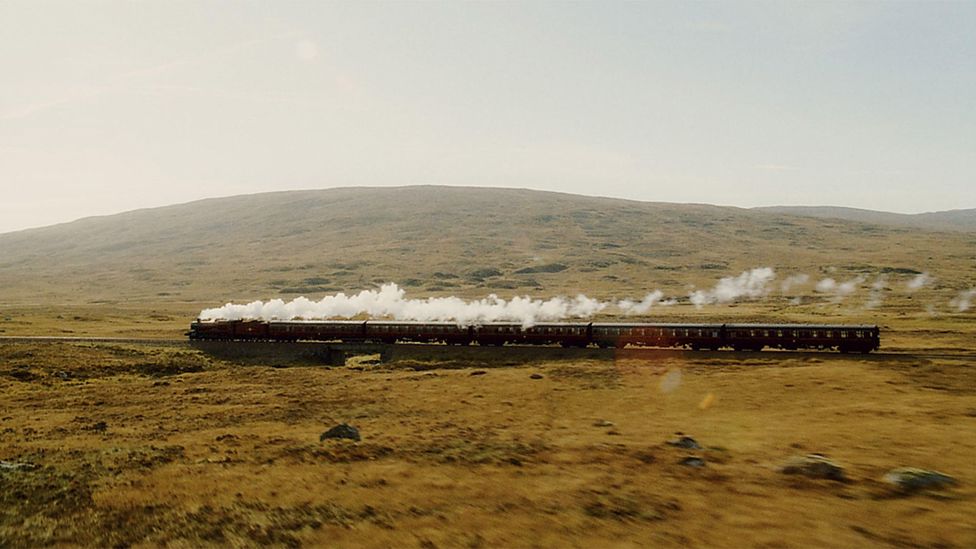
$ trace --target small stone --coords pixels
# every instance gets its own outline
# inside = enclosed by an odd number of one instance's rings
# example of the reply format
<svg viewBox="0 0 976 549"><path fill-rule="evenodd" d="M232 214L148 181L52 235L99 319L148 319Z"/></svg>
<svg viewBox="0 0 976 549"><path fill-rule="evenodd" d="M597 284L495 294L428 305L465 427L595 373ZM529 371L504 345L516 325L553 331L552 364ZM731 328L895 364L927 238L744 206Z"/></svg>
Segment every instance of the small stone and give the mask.
<svg viewBox="0 0 976 549"><path fill-rule="evenodd" d="M940 489L957 484L956 479L946 474L935 471L916 468L898 468L890 471L884 476L884 480L889 483L894 485L904 492L913 492L930 489Z"/></svg>
<svg viewBox="0 0 976 549"><path fill-rule="evenodd" d="M529 378L535 380L542 379L545 377L541 374L537 373L534 373L529 376Z"/></svg>
<svg viewBox="0 0 976 549"><path fill-rule="evenodd" d="M796 474L806 476L812 478L818 478L839 481L845 481L846 477L842 467L836 464L821 454L809 454L804 456L796 456L787 461L780 470L783 474Z"/></svg>
<svg viewBox="0 0 976 549"><path fill-rule="evenodd" d="M702 458L695 456L687 456L679 461L678 463L685 466L693 467L698 468L705 467L706 463Z"/></svg>
<svg viewBox="0 0 976 549"><path fill-rule="evenodd" d="M320 441L324 441L327 439L348 439L358 441L361 439L358 429L347 424L343 423L331 428L320 435Z"/></svg>
<svg viewBox="0 0 976 549"><path fill-rule="evenodd" d="M107 423L103 421L99 421L89 427L90 430L98 432L106 432L108 427Z"/></svg>
<svg viewBox="0 0 976 549"><path fill-rule="evenodd" d="M594 428L595 427L613 427L615 424L612 422L605 420L599 420L593 423Z"/></svg>
<svg viewBox="0 0 976 549"><path fill-rule="evenodd" d="M471 376L478 376L487 374L487 371L483 370L475 370L470 373Z"/></svg>
<svg viewBox="0 0 976 549"><path fill-rule="evenodd" d="M689 436L681 436L680 438L674 439L667 441L668 445L674 446L686 449L694 449L698 450L703 448L696 442L696 440Z"/></svg>

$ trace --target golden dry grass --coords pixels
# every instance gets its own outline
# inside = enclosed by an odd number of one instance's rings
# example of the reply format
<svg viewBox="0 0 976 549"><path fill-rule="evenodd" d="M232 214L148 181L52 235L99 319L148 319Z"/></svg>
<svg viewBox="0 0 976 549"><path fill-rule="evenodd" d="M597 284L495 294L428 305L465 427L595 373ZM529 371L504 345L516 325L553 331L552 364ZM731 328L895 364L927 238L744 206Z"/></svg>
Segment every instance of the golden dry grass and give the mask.
<svg viewBox="0 0 976 549"><path fill-rule="evenodd" d="M894 357L868 356L651 352L639 358L534 361L476 371L470 368L411 370L396 362L350 367L239 365L183 348L70 343L0 344L1 460L36 463L38 470L0 472L3 491L0 538L4 545L76 544L96 546L322 545L347 547L638 546L787 547L917 546L968 547L976 543L975 511L976 397L969 358L935 355ZM961 484L952 490L909 496L898 494L880 481L886 470L903 465L933 468L956 476ZM790 455L823 452L846 468L850 483L789 477L776 470ZM321 432L342 421L360 428L362 441L318 441ZM706 449L689 451L664 444L678 431L695 437ZM704 458L705 468L691 468L677 463L689 454Z"/></svg>

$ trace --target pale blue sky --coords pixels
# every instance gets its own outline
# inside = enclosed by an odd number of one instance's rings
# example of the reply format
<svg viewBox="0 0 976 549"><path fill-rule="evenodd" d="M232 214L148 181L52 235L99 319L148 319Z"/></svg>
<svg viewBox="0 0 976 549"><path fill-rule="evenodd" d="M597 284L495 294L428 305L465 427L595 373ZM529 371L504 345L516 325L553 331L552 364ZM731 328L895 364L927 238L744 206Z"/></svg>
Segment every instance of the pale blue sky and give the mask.
<svg viewBox="0 0 976 549"><path fill-rule="evenodd" d="M438 184L519 187L656 201L703 202L728 205L827 204L906 212L976 207L976 2L741 2L565 3L91 2L7 1L0 4L0 232L206 197L278 190L360 185Z"/></svg>

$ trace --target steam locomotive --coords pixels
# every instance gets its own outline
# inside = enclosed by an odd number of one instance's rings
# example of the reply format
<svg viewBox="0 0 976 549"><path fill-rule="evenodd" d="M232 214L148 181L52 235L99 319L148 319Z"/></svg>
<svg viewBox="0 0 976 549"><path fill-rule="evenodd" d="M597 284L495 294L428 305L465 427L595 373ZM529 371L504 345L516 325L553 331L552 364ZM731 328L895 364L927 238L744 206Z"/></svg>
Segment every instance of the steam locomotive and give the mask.
<svg viewBox="0 0 976 549"><path fill-rule="evenodd" d="M521 324L495 322L466 326L445 322L351 321L286 321L224 320L192 322L187 336L192 340L328 341L351 343L396 343L400 342L439 343L457 345L561 345L565 347L584 347L595 345L602 348L645 347L682 348L696 350L714 350L725 349L758 351L766 348L792 350L832 350L867 353L878 349L881 343L878 325L761 324L568 323L541 323L525 328Z"/></svg>

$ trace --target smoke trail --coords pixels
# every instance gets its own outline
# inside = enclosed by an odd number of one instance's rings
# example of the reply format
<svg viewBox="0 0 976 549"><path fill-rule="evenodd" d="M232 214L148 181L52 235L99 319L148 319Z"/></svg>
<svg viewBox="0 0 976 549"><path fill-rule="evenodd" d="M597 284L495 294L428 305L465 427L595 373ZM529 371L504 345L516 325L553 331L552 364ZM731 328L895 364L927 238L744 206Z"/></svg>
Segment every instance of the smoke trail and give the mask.
<svg viewBox="0 0 976 549"><path fill-rule="evenodd" d="M455 297L444 297L421 299L405 299L405 291L393 283L381 285L380 290L366 290L351 296L339 292L315 302L302 296L286 303L282 300L256 301L245 305L228 303L222 307L204 310L200 314L201 320L227 320L250 319L278 320L351 318L362 314L374 318L392 318L398 320L437 321L455 321L460 325L472 325L486 322L505 321L519 322L526 328L540 321L554 321L569 317L588 318L607 307L606 303L580 295L573 298L556 297L545 301L526 297L515 297L508 301L493 294L484 299L468 301Z"/></svg>
<svg viewBox="0 0 976 549"><path fill-rule="evenodd" d="M810 278L808 274L795 274L797 275L792 275L783 280L781 284L781 292L784 294L788 294L793 287L807 284Z"/></svg>
<svg viewBox="0 0 976 549"><path fill-rule="evenodd" d="M867 309L875 309L881 306L884 298L883 293L887 285L887 276L881 273L871 286L868 300L864 307Z"/></svg>
<svg viewBox="0 0 976 549"><path fill-rule="evenodd" d="M581 294L573 298L557 297L545 300L521 296L506 300L493 294L483 299L467 300L456 297L407 298L404 290L394 283L386 283L379 288L348 295L344 293L326 296L316 302L302 296L288 302L279 299L239 304L229 303L221 307L202 310L199 316L202 320L231 320L250 319L273 320L318 320L363 317L421 321L452 321L464 326L497 321L517 322L527 328L539 322L557 321L568 318L589 318L601 312L614 310L623 315L643 315L654 308L674 305L679 302L656 289L648 293L640 300L600 301ZM721 278L712 289L692 291L688 296L689 302L697 308L710 304L729 303L743 299L757 299L767 296L776 274L771 267L761 267L742 272L738 276ZM860 277L840 283L829 277L816 283L816 291L833 295L838 302L853 293L865 279ZM787 277L779 287L785 292L798 285L808 283L811 277L801 274ZM885 286L884 278L880 277L872 287L874 292L880 292ZM800 304L802 299L796 296L790 303ZM964 306L968 309L970 296Z"/></svg>
<svg viewBox="0 0 976 549"><path fill-rule="evenodd" d="M673 304L673 300L663 301L664 293L659 290L655 290L646 295L639 303L631 300L622 300L617 303L617 308L622 312L626 314L643 314L649 311L652 307Z"/></svg>
<svg viewBox="0 0 976 549"><path fill-rule="evenodd" d="M920 289L934 281L934 278L930 276L926 271L914 277L905 284L906 288L910 293Z"/></svg>
<svg viewBox="0 0 976 549"><path fill-rule="evenodd" d="M966 312L971 308L972 302L976 296L976 288L972 288L967 290L961 291L959 295L950 301L950 306L956 308L958 312Z"/></svg>
<svg viewBox="0 0 976 549"><path fill-rule="evenodd" d="M855 292L858 286L866 280L864 276L858 276L858 277L839 283L832 278L826 278L820 281L816 284L815 289L818 292L832 295L835 302L840 302Z"/></svg>
<svg viewBox="0 0 976 549"><path fill-rule="evenodd" d="M831 293L835 290L837 286L837 282L832 278L827 278L818 282L815 287L815 290L822 293Z"/></svg>
<svg viewBox="0 0 976 549"><path fill-rule="evenodd" d="M768 292L768 285L776 277L773 268L763 267L742 272L739 276L721 278L712 290L697 290L689 294L689 300L697 309L707 304L732 302L744 297L753 299L765 296Z"/></svg>

